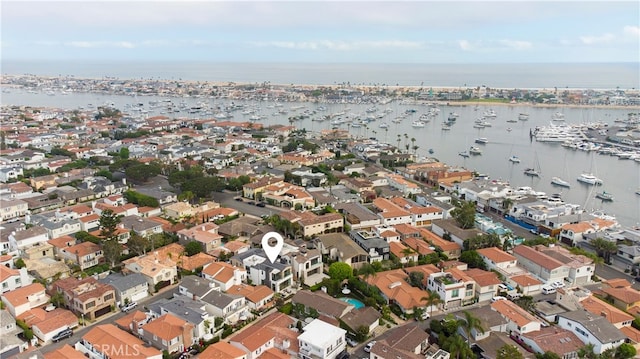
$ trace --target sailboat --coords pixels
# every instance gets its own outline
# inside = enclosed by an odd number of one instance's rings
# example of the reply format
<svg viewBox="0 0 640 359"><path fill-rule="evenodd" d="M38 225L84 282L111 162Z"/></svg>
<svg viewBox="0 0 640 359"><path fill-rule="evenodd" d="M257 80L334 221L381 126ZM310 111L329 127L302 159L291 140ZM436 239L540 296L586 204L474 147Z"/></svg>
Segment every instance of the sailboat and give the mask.
<svg viewBox="0 0 640 359"><path fill-rule="evenodd" d="M554 176L556 177L552 177L551 182L552 185L555 185L561 187L570 188L570 183L560 177ZM564 168L563 174L566 178L567 173L567 169L566 152L565 155L564 160L564 164L563 168Z"/></svg>
<svg viewBox="0 0 640 359"><path fill-rule="evenodd" d="M601 191L603 192L598 192L595 197L604 201L613 201L613 195L610 193L605 192L607 191Z"/></svg>
<svg viewBox="0 0 640 359"><path fill-rule="evenodd" d="M539 162L537 156L537 152L534 157L534 166L530 168L526 168L523 173L528 176L535 177L540 177L540 167Z"/></svg>

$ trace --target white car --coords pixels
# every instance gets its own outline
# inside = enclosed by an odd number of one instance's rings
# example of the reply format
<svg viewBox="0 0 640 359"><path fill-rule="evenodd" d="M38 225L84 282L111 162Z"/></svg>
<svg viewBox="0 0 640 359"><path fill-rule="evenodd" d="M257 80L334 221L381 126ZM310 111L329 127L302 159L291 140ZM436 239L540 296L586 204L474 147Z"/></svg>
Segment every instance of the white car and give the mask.
<svg viewBox="0 0 640 359"><path fill-rule="evenodd" d="M372 348L376 343L376 341L372 341L368 343L367 343L363 349L366 353L370 353L370 352Z"/></svg>
<svg viewBox="0 0 640 359"><path fill-rule="evenodd" d="M491 299L491 303L492 303L502 300L507 300L507 298L502 296L496 296Z"/></svg>
<svg viewBox="0 0 640 359"><path fill-rule="evenodd" d="M125 305L121 307L121 311L123 312L127 312L137 307L137 303L136 302L132 302L130 303Z"/></svg>
<svg viewBox="0 0 640 359"><path fill-rule="evenodd" d="M566 285L562 282L560 281L556 281L550 284L550 285L557 289L560 288L566 287L564 286Z"/></svg>

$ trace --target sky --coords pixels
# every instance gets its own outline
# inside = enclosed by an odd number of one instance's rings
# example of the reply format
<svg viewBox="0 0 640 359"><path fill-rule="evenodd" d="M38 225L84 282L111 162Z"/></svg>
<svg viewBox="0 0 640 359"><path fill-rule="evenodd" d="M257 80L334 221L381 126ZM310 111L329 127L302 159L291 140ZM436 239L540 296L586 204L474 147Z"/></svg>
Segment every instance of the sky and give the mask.
<svg viewBox="0 0 640 359"><path fill-rule="evenodd" d="M521 63L640 62L640 2L632 1L436 1L64 1L1 0L0 5L0 47L2 60L22 61L29 60L154 61L361 63Z"/></svg>

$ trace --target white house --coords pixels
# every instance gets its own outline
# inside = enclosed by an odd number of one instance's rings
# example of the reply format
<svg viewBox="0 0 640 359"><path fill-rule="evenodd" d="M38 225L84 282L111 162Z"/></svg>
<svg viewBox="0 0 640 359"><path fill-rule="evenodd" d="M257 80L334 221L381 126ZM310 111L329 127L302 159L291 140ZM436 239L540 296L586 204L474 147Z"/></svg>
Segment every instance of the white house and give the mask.
<svg viewBox="0 0 640 359"><path fill-rule="evenodd" d="M608 349L617 347L624 343L626 336L603 316L595 315L583 310L577 310L558 314L558 326L562 328L573 332L586 344L593 344L593 350L595 354L600 354Z"/></svg>
<svg viewBox="0 0 640 359"><path fill-rule="evenodd" d="M346 346L345 336L346 332L345 330L327 323L319 319L315 319L303 328L303 333L298 336L299 350L299 355L300 359L314 359L318 358L327 359L334 359L337 355L345 350Z"/></svg>

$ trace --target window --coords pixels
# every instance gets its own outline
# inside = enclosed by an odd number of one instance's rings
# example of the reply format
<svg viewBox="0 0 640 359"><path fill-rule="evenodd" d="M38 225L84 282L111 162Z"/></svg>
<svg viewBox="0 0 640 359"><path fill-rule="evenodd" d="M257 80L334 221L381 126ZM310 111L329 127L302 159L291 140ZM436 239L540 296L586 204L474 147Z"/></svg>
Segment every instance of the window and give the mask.
<svg viewBox="0 0 640 359"><path fill-rule="evenodd" d="M94 307L95 307L95 301L91 301L91 302L86 303L85 308L88 309Z"/></svg>
<svg viewBox="0 0 640 359"><path fill-rule="evenodd" d="M104 296L104 301L108 301L112 299L113 299L113 294L111 293L108 294Z"/></svg>
<svg viewBox="0 0 640 359"><path fill-rule="evenodd" d="M459 289L456 289L452 290L452 297L455 298L459 296Z"/></svg>

